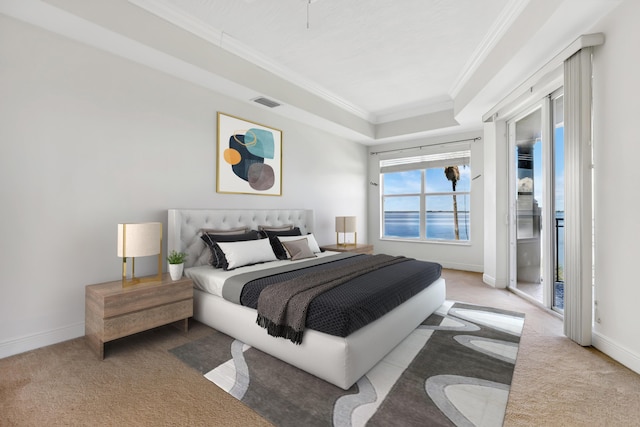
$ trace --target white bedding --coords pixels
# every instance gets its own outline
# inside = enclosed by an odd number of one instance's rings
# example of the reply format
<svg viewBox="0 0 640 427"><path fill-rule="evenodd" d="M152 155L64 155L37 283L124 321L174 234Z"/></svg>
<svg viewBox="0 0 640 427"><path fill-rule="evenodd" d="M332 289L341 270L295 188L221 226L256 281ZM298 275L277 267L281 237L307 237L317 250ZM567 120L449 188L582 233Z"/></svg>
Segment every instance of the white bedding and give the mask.
<svg viewBox="0 0 640 427"><path fill-rule="evenodd" d="M225 281L232 276L252 271L256 271L286 265L290 265L293 263L306 263L308 259L296 260L298 261L284 260L278 260L265 263L246 266L227 271L221 269L215 268L210 265L204 265L186 268L184 271L185 276L193 280L195 289L196 288L216 296L222 296L222 291ZM317 258L338 254L338 252L327 251L316 254Z"/></svg>

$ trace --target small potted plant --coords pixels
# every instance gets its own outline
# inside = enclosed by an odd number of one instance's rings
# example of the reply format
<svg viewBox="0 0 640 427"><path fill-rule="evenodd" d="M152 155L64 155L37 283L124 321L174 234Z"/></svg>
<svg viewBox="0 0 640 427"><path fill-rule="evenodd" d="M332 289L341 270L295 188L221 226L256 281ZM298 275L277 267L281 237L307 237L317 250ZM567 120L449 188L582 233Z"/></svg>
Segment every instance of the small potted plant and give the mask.
<svg viewBox="0 0 640 427"><path fill-rule="evenodd" d="M167 260L169 264L169 272L172 280L178 280L182 277L185 259L187 258L187 254L183 252L179 252L172 250L168 256Z"/></svg>

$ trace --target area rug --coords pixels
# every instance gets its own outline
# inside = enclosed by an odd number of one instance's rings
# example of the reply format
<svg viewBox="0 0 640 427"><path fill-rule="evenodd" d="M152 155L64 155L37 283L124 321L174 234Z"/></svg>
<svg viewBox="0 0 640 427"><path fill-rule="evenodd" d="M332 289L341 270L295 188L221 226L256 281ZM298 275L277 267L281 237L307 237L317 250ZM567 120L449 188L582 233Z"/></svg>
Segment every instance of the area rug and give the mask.
<svg viewBox="0 0 640 427"><path fill-rule="evenodd" d="M448 301L411 333L408 337L347 391L343 390L219 332L170 350L177 357L186 364L199 371L208 379L277 426L480 426L498 426L502 425L524 320L524 314L486 307Z"/></svg>

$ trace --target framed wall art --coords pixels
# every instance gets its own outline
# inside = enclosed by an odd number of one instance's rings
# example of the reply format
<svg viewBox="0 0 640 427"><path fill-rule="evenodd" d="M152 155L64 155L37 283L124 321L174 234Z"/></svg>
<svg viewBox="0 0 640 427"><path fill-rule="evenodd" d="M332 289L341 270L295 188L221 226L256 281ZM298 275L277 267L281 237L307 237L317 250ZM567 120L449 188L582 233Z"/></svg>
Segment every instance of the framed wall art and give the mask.
<svg viewBox="0 0 640 427"><path fill-rule="evenodd" d="M282 131L218 112L217 121L218 132L217 143L217 178L216 189L218 193L249 194L280 196L282 192Z"/></svg>

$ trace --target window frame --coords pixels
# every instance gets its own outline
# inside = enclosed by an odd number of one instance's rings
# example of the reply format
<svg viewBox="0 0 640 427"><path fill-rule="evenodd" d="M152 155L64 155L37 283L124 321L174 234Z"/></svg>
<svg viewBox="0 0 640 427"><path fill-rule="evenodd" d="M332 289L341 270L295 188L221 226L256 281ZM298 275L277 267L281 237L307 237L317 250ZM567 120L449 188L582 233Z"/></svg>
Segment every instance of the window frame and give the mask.
<svg viewBox="0 0 640 427"><path fill-rule="evenodd" d="M420 156L406 156L390 158L381 158L379 162L380 172L380 231L379 239L383 241L393 241L463 245L470 245L472 240L471 218L472 214L471 209L472 182L471 173L471 148L469 143L464 146L450 147L444 150L441 148L436 151L433 157L428 154ZM443 238L427 237L427 198L435 196L453 196L453 195L466 197L467 229L467 239ZM401 197L419 197L419 235L414 237L408 237L385 235L385 201ZM451 166L465 167L469 169L469 189L464 191L427 191L428 184L426 169L440 168L444 175L444 165ZM407 172L409 171L420 171L420 193L413 192L385 194L385 174L397 172ZM459 152L465 152L467 156L461 156ZM451 152L455 156L448 157ZM430 161L430 157L437 159Z"/></svg>

